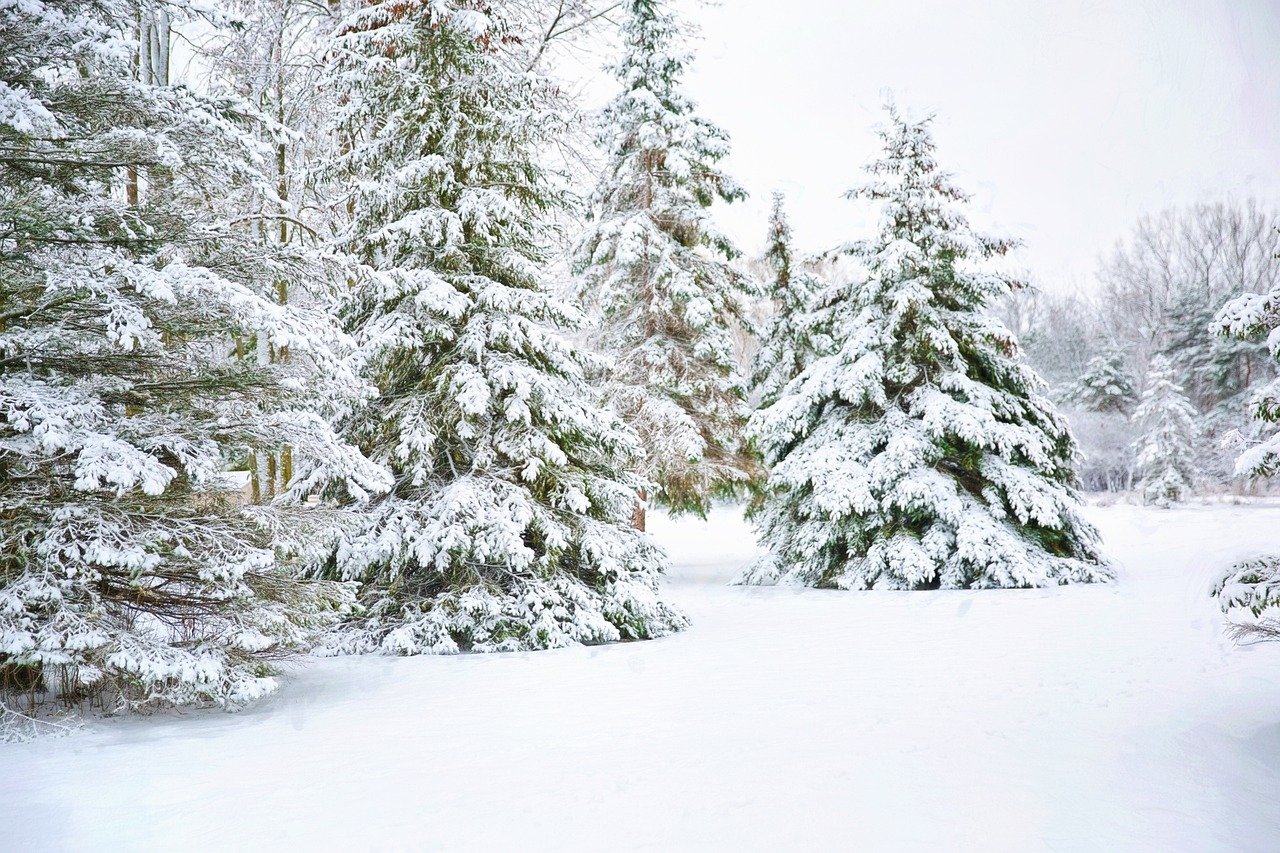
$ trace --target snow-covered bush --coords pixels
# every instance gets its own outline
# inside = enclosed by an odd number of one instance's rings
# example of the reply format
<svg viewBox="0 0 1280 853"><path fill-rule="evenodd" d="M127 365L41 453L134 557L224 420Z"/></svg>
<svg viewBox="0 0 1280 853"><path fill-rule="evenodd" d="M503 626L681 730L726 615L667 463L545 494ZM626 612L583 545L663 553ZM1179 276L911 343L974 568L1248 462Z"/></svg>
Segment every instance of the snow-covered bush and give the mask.
<svg viewBox="0 0 1280 853"><path fill-rule="evenodd" d="M608 404L640 435L642 455L639 473L658 485L657 499L675 511L705 513L714 497L733 495L751 478L754 467L741 436L747 413L743 378L735 358L734 328L747 322L748 299L755 286L729 263L739 252L710 222L710 208L716 200L733 202L746 194L717 164L729 153L726 133L695 114L695 107L680 87L688 56L680 46L678 20L655 0L627 0L622 34L624 55L614 72L623 89L604 110L602 133L607 159L593 202L594 220L575 250L581 296L596 316L591 336L596 349L612 359L602 387Z"/></svg>
<svg viewBox="0 0 1280 853"><path fill-rule="evenodd" d="M334 165L335 181L350 188L350 219L336 246L350 257L353 288L343 312L365 373L381 393L345 421L346 432L372 457L395 472L395 486L317 569L323 577L362 580L362 614L327 642L330 651L413 654L530 649L656 637L684 627L685 617L660 599L656 583L667 559L647 537L629 526L636 492L646 484L625 469L637 453L634 434L597 404L584 378L586 359L556 331L580 321L574 309L545 288L546 214L560 195L534 156L553 128L537 108L539 77L511 70L496 50L504 39L504 21L495 11L483 15L468 4L388 1L363 4L346 18L332 43L333 75L344 97L337 130L346 150Z"/></svg>
<svg viewBox="0 0 1280 853"><path fill-rule="evenodd" d="M1015 338L984 309L1012 286L988 261L1010 248L1010 242L978 235L968 224L963 207L967 198L937 166L928 120L908 121L891 108L889 125L881 131L886 153L869 167L871 181L849 195L881 203L883 211L879 236L847 248L868 267L866 282L828 291L817 312L836 349L808 367L773 405L754 415L749 430L772 467L759 528L772 557L744 572L740 582L781 582L842 588L1025 587L1108 580L1113 570L1098 551L1096 532L1080 515L1072 486L1075 446L1064 420L1040 391L1043 382L1018 358Z"/></svg>
<svg viewBox="0 0 1280 853"><path fill-rule="evenodd" d="M233 188L251 190L259 172L251 160L262 153L244 129L251 118L234 104L210 100L136 72L136 43L125 36L140 20L152 27L165 10L129 0L32 0L0 5L0 214L6 225L0 240L0 679L5 687L37 695L54 692L70 703L89 700L111 709L211 702L231 706L259 697L274 687L271 661L308 644L313 633L351 606L351 590L342 583L297 581L281 560L279 532L301 529L287 507L259 508L255 519L233 504L224 472L227 463L257 448L302 447L290 501L336 478L357 496L386 487L386 474L336 439L324 421L308 411L308 385L341 394L343 375L314 373L315 363L337 363L329 345L343 336L322 314L292 310L261 297L256 286L297 272L235 229L215 202ZM306 355L282 366L240 362L230 357L237 342L259 340ZM163 61L152 41L145 68Z"/></svg>
<svg viewBox="0 0 1280 853"><path fill-rule="evenodd" d="M1142 399L1131 418L1139 436L1135 442L1135 466L1141 478L1143 501L1164 507L1185 499L1192 491L1196 477L1197 413L1182 389L1174 380L1174 371L1168 360L1162 356L1155 356L1150 366Z"/></svg>
<svg viewBox="0 0 1280 853"><path fill-rule="evenodd" d="M1137 400L1138 395L1127 367L1127 359L1123 350L1112 348L1090 360L1084 373L1073 388L1067 394L1069 401L1093 412L1116 412L1126 414Z"/></svg>

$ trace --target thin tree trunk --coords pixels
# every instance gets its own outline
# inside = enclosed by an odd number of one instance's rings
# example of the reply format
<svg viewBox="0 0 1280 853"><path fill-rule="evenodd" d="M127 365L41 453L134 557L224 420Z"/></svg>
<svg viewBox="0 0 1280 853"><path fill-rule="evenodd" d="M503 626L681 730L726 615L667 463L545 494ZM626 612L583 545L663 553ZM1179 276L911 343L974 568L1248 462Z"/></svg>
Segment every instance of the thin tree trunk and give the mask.
<svg viewBox="0 0 1280 853"><path fill-rule="evenodd" d="M285 142L277 142L276 150L277 190L281 214L288 213L289 202L287 172L287 151ZM287 487L292 478L292 447L286 444L280 452L280 482L282 491ZM283 102L284 98L282 46L278 42L276 60L281 71L277 78L277 119L283 125L285 118ZM279 304L286 305L289 301L289 289L287 280L280 279L276 282L275 289ZM289 237L288 222L281 217L278 228L278 240L282 246L288 243ZM275 360L283 362L289 359L288 347L280 347L275 354Z"/></svg>
<svg viewBox="0 0 1280 853"><path fill-rule="evenodd" d="M292 449L290 445L285 445L281 452L281 483L282 489L287 488L293 476L293 472Z"/></svg>
<svg viewBox="0 0 1280 853"><path fill-rule="evenodd" d="M267 454L266 463L267 471L265 479L267 485L266 494L266 498L268 501L274 498L276 494L277 474L277 461L274 453Z"/></svg>
<svg viewBox="0 0 1280 853"><path fill-rule="evenodd" d="M251 502L256 505L261 502L262 495L261 480L259 474L259 467L256 453L250 452L248 459L248 466L250 473L251 495Z"/></svg>
<svg viewBox="0 0 1280 853"><path fill-rule="evenodd" d="M166 86L170 85L170 57L171 23L167 9L161 8L156 11L155 36L155 48L153 52L154 80L159 85Z"/></svg>
<svg viewBox="0 0 1280 853"><path fill-rule="evenodd" d="M144 83L148 82L150 71L150 62L148 56L150 44L150 37L145 16L140 12L136 20L134 33L139 47L138 51L133 55L133 63L138 80ZM132 207L136 207L139 203L140 198L139 185L139 172L136 167L130 166L126 170L126 201Z"/></svg>
<svg viewBox="0 0 1280 853"><path fill-rule="evenodd" d="M639 490L633 511L632 525L635 529L642 532L646 532L646 514L647 494L647 490Z"/></svg>

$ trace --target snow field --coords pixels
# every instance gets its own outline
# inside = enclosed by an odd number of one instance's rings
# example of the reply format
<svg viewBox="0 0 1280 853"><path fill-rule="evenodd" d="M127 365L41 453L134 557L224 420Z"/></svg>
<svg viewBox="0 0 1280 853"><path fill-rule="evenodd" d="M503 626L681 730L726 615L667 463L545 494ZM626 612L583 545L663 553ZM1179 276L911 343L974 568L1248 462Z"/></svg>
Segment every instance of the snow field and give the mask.
<svg viewBox="0 0 1280 853"><path fill-rule="evenodd" d="M697 849L1270 850L1280 841L1280 645L1239 648L1226 639L1208 588L1228 562L1273 544L1280 508L1217 506L1162 511L1130 507L1088 508L1120 570L1119 583L1044 590L854 593L724 585L755 552L754 538L736 510L716 510L710 521L653 519L654 534L674 556L668 591L695 621L691 630L659 641L525 654L313 660L298 668L278 695L240 714L209 712L104 721L77 735L0 748L0 825L6 850L128 850Z"/></svg>

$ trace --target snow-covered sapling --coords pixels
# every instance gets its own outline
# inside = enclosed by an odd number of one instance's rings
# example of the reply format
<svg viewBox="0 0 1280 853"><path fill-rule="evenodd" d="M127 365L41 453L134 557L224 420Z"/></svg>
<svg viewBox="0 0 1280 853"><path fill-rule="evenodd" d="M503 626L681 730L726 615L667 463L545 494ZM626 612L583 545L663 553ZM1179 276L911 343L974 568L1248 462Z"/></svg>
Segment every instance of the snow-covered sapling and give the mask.
<svg viewBox="0 0 1280 853"><path fill-rule="evenodd" d="M1136 469L1141 479L1141 487L1144 501L1164 508L1185 499L1192 490L1196 475L1195 465L1197 428L1197 413L1180 386L1175 381L1173 367L1165 356L1155 356L1150 366L1142 399L1131 417L1138 436L1134 444Z"/></svg>

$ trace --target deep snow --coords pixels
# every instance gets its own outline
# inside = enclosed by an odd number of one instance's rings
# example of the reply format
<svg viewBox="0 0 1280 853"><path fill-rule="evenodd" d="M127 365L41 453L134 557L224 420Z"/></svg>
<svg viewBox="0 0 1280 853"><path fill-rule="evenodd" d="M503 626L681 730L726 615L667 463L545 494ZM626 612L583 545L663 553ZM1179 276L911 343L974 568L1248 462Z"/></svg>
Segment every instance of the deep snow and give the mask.
<svg viewBox="0 0 1280 853"><path fill-rule="evenodd" d="M1280 850L1280 643L1238 648L1226 639L1208 588L1230 559L1280 544L1280 508L1218 506L1161 511L1127 507L1088 510L1122 569L1116 585L1032 591L854 593L727 587L724 582L755 553L753 539L736 511L719 510L709 523L655 519L654 530L678 564L667 586L695 620L692 630L656 642L527 654L393 659L378 657L315 660L298 669L277 696L241 714L206 713L103 721L68 737L0 747L0 847L6 850L401 849L604 849L608 848L1110 850Z"/></svg>

